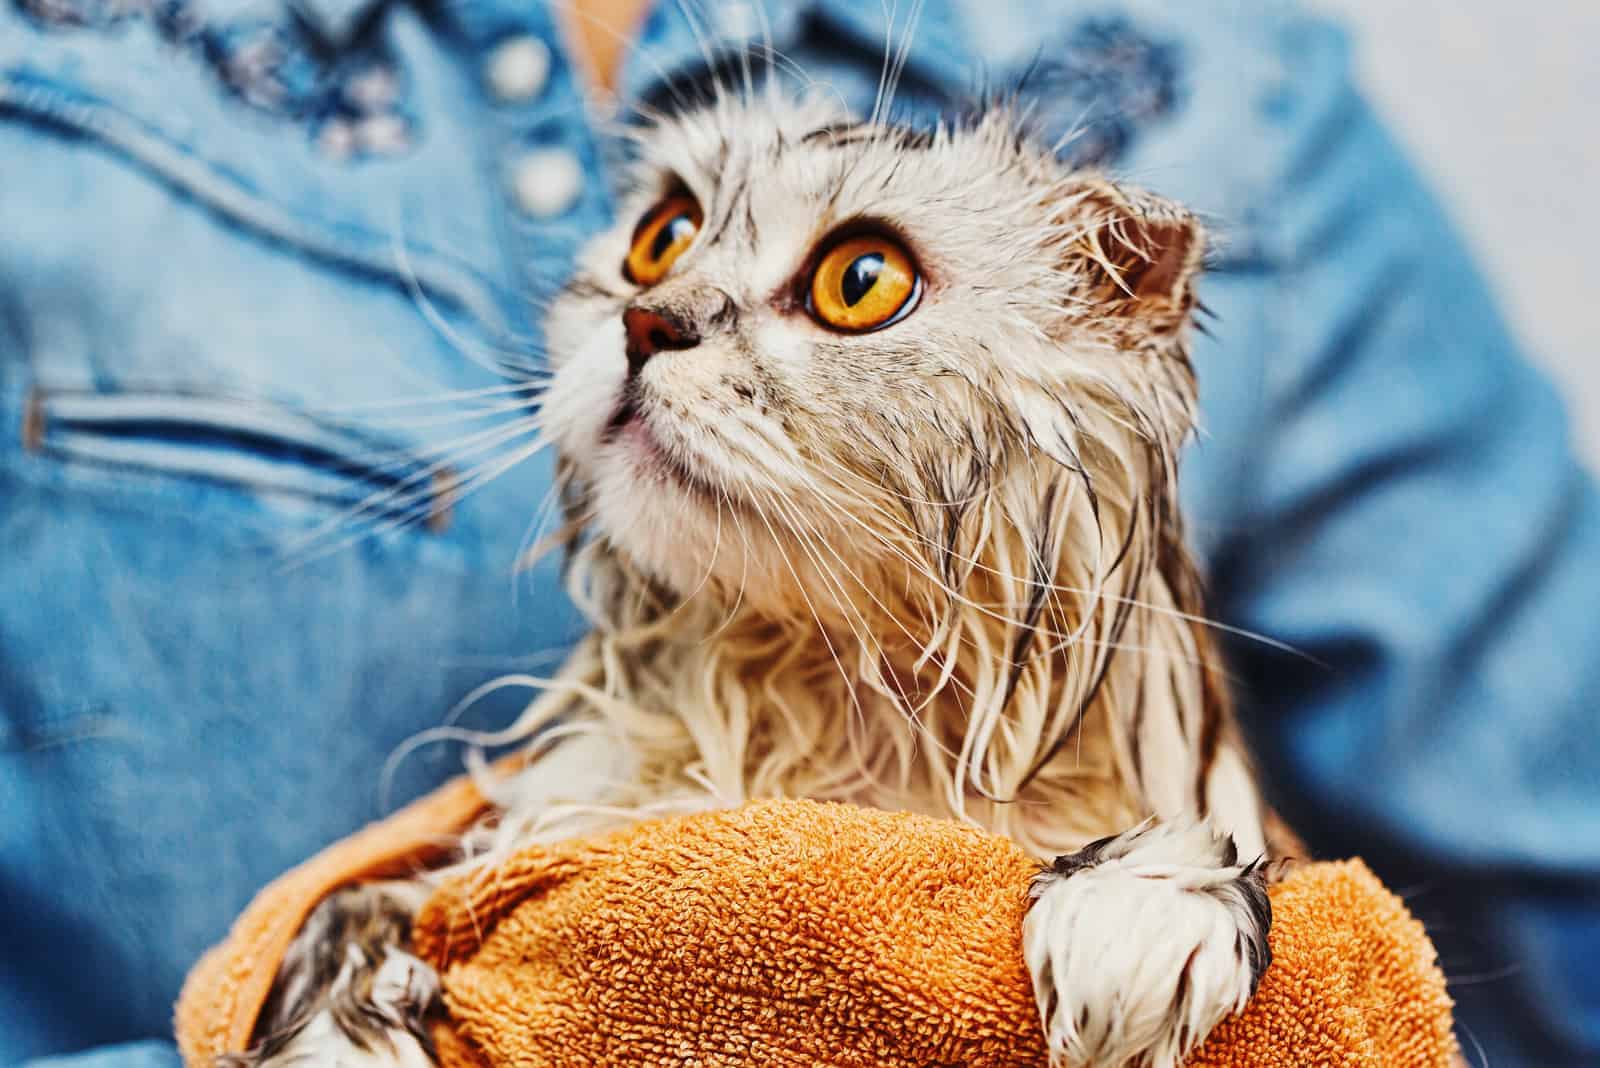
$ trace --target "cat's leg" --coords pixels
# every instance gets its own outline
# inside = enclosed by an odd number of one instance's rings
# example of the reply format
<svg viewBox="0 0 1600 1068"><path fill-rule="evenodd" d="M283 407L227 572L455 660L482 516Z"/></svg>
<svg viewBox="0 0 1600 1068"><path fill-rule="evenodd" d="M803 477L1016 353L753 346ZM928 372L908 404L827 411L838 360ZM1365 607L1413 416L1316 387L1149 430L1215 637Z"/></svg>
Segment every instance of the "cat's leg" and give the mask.
<svg viewBox="0 0 1600 1068"><path fill-rule="evenodd" d="M1260 815L1252 783L1245 781L1212 792L1220 800L1232 791L1239 800L1231 817L1213 808L1210 820L1152 821L1059 858L1034 881L1023 945L1052 1059L1087 1068L1170 1068L1201 1042L1223 1018L1244 1008L1271 959L1267 938L1271 918ZM1249 778L1242 761L1237 761L1238 774ZM1216 827L1238 828L1237 835L1221 832Z"/></svg>
<svg viewBox="0 0 1600 1068"><path fill-rule="evenodd" d="M216 1068L282 1068L289 1065L339 1065L345 1068L426 1068L434 1063L427 1018L439 1007L438 979L432 969L410 953L412 919L428 894L424 883L398 881L355 885L336 892L317 905L292 943L277 973L248 1054L220 1058Z"/></svg>
<svg viewBox="0 0 1600 1068"><path fill-rule="evenodd" d="M1270 916L1263 870L1255 860L1241 862L1232 838L1218 835L1206 824L1151 823L1061 857L1036 880L1024 931L1025 952L1053 1059L1096 1068L1166 1068L1174 1066L1226 1016L1244 1008L1271 957L1266 939Z"/></svg>
<svg viewBox="0 0 1600 1068"><path fill-rule="evenodd" d="M367 883L342 889L317 906L294 939L274 981L248 1054L223 1058L216 1068L286 1068L290 1065L338 1065L344 1068L422 1068L434 1062L428 1031L429 1015L440 1009L438 976L410 952L412 921L432 890L424 880ZM491 787L496 817L467 832L462 854L493 856L541 840L536 818L558 800L601 803L613 782L628 781L632 766L628 751L610 735L589 733L571 737L551 748L532 743L528 764ZM569 822L560 827L565 836L604 828L604 822L588 827Z"/></svg>

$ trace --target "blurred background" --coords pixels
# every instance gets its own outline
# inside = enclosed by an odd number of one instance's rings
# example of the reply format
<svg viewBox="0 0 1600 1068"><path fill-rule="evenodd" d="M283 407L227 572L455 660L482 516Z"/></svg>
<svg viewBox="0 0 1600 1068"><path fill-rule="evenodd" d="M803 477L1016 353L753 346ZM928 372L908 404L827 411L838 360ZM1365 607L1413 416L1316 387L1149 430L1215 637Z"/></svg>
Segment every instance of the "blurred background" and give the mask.
<svg viewBox="0 0 1600 1068"><path fill-rule="evenodd" d="M1594 180L1600 171L1600 4L1597 0L1404 0L1316 0L1314 6L1347 22L1355 36L1357 66L1366 89L1432 185L1447 202L1481 266L1490 277L1527 353L1561 381L1572 407L1576 435L1591 469L1600 469L1600 268L1600 192Z"/></svg>
<svg viewBox="0 0 1600 1068"><path fill-rule="evenodd" d="M555 606L556 561L532 571L513 602L506 568L548 483L547 459L522 465L435 532L454 484L421 492L430 523L352 545L318 493L343 491L350 472L394 485L391 513L416 518L422 442L451 425L438 408L393 412L380 399L485 385L458 332L487 352L498 341L468 315L444 324L419 313L400 289L329 264L380 263L376 276L417 281L380 252L340 243L299 259L292 227L254 220L272 240L192 209L186 174L167 186L100 148L98 138L40 137L24 122L0 121L0 442L17 454L42 507L18 508L9 456L0 448L0 1058L168 1033L171 1000L189 963L223 931L257 886L383 808L377 768L487 676L550 667L549 650L578 627ZM1257 618L1338 636L1330 643L1355 684L1324 698L1333 671L1310 659L1256 669L1310 709L1305 738L1331 755L1313 786L1327 797L1367 799L1388 768L1405 788L1404 803L1439 810L1482 795L1513 834L1489 835L1457 811L1432 823L1471 880L1398 882L1418 910L1444 913L1446 961L1497 1068L1578 1068L1600 1057L1513 1060L1500 1026L1531 1031L1551 1017L1590 1027L1585 1050L1600 1050L1600 926L1573 918L1593 901L1600 507L1576 512L1564 452L1528 462L1543 508L1521 515L1515 463L1490 469L1460 506L1440 482L1402 499L1427 521L1423 539L1395 539L1387 511L1364 512L1369 537L1306 547L1286 537L1282 558L1314 560ZM1600 0L1300 0L1345 24L1365 91L1430 186L1444 199L1525 350L1558 381L1570 403L1578 452L1600 471ZM453 229L458 220L499 218L506 192L522 247L558 268L585 227L598 223L603 182L588 180L584 113L570 62L555 66L541 0L385 5L386 16L495 7L528 19L490 51L440 33L444 83L494 92L429 126L445 163L419 170L416 188L337 186L368 230L501 262L494 228ZM238 15L245 30L259 10L338 13L367 10L364 0L0 0L0 112L24 96L5 97L6 77L39 54L20 29L92 57L61 64L73 78L112 71L105 83L170 118L187 145L196 115L233 115L222 91L164 98L154 74L174 62L166 39L120 66L117 49L136 35L90 32L87 21L163 12L165 32L190 43L190 7ZM165 411L164 422L135 414L175 381L367 414L377 441L267 436L259 468L284 481L239 496L227 428ZM121 470L93 468L94 447L116 456L131 436L116 427L67 439L89 450L90 463L46 454L49 419L20 395L8 399L9 341L38 327L37 350L107 395L126 426L150 423L194 448L147 452L150 469L121 482ZM379 16L357 27L349 66L318 68L303 116L337 103L332 139L372 138L375 150L408 150L393 72L366 66ZM220 158L277 175L258 147L303 132L263 114L206 128L238 156ZM409 763L401 798L457 766L444 746ZM1401 708L1404 700L1441 715L1355 723L1350 708ZM1399 827L1399 788L1348 824ZM471 726L508 722L523 694L480 704ZM494 109L493 151L451 139ZM123 233L61 224L110 203ZM99 1064L177 1064L169 1045ZM1540 1014L1563 1003L1557 977L1580 989L1585 1012ZM1511 528L1504 553L1480 552L1478 529ZM405 378L382 380L365 360L326 360L323 353L360 352ZM543 272L516 281L541 300L555 284ZM208 64L243 37L204 37ZM1457 646L1433 606L1458 613L1464 630ZM1512 425L1506 440L1537 438L1535 418ZM1087 12L1128 6L1122 0L1073 0ZM1544 598L1503 630L1524 594ZM1212 0L1197 17L1256 2ZM1139 90L1152 50L1128 65ZM455 267L434 265L440 288L454 288ZM877 12L879 0L843 0L844 9ZM24 317L13 293L43 294ZM1366 703L1369 678L1392 705ZM304 454L328 460L303 481ZM740 0L663 0L664 8ZM1481 757L1469 779L1455 755Z"/></svg>

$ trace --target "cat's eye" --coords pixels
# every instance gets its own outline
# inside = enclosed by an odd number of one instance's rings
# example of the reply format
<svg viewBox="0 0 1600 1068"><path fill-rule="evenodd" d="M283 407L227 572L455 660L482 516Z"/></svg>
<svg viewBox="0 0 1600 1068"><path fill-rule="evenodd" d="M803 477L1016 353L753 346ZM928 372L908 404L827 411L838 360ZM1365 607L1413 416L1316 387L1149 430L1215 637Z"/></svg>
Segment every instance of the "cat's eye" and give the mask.
<svg viewBox="0 0 1600 1068"><path fill-rule="evenodd" d="M899 242L884 234L859 234L841 240L827 249L818 261L811 280L807 303L808 311L823 324L842 331L860 333L880 329L900 320L914 308L921 291L921 280L909 253Z"/></svg>
<svg viewBox="0 0 1600 1068"><path fill-rule="evenodd" d="M671 266L694 241L703 220L699 203L688 194L676 194L666 198L646 213L636 229L624 265L624 275L633 283L642 286L653 285L666 275Z"/></svg>

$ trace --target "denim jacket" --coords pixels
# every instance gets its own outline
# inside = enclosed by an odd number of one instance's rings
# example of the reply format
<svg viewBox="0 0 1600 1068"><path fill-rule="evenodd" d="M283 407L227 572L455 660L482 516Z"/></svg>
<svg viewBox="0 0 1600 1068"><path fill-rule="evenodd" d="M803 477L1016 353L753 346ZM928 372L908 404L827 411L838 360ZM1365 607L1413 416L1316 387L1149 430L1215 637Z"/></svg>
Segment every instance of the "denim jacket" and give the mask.
<svg viewBox="0 0 1600 1068"><path fill-rule="evenodd" d="M574 250L611 217L617 145L541 0L0 0L0 1065L63 1054L71 1065L173 1065L169 1010L185 970L268 878L460 767L458 751L424 747L383 776L386 758L488 678L549 669L580 628L553 565L513 568L552 482L548 456L534 455L479 487L471 477L527 443L503 421L521 401L504 374L538 366L539 310L565 278ZM897 103L909 115L958 105L980 86L1021 86L1046 129L1078 131L1064 151L1194 205L1218 236L1203 297L1217 319L1197 348L1206 430L1186 460L1186 498L1221 622L1293 647L1232 639L1230 663L1271 798L1322 855L1363 854L1431 926L1458 1001L1464 1044L1496 1065L1600 1065L1600 497L1573 459L1558 398L1519 356L1447 223L1352 89L1343 39L1333 28L1266 0L1212 6L1157 0L929 0L910 39ZM666 104L766 33L785 61L863 110L872 105L886 44L908 29L875 0L661 3L621 71L621 102ZM468 711L467 725L503 724L516 695Z"/></svg>

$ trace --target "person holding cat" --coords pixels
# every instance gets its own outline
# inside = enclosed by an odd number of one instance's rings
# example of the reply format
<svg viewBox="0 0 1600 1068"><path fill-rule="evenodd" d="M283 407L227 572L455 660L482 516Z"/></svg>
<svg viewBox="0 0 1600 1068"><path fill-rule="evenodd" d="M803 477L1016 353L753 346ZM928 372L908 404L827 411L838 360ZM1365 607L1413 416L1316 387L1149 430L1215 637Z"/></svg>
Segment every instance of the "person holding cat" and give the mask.
<svg viewBox="0 0 1600 1068"><path fill-rule="evenodd" d="M1031 102L1071 163L1129 175L1196 210L1215 235L1201 298L1216 320L1193 347L1205 435L1184 458L1189 529L1229 640L1227 663L1267 794L1317 853L1365 855L1434 930L1468 1039L1496 1064L1580 1064L1600 1057L1598 750L1586 714L1600 684L1596 492L1571 456L1554 392L1519 358L1447 226L1351 89L1338 33L1290 8L1264 2L1204 15L1162 2L1006 8L935 0L891 21L874 5L827 1L623 6L322 0L234 14L186 3L138 6L17 0L0 11L0 234L0 523L0 886L10 907L0 926L0 1063L76 1052L70 1064L173 1064L167 1017L182 972L266 879L376 814L385 759L475 687L578 635L553 561L509 577L555 475L523 413L540 365L542 313L571 273L574 253L617 212L615 123L632 112L679 109L772 54L776 71L826 84L854 114L927 115L960 106L979 72ZM402 766L404 794L453 769L424 756Z"/></svg>

